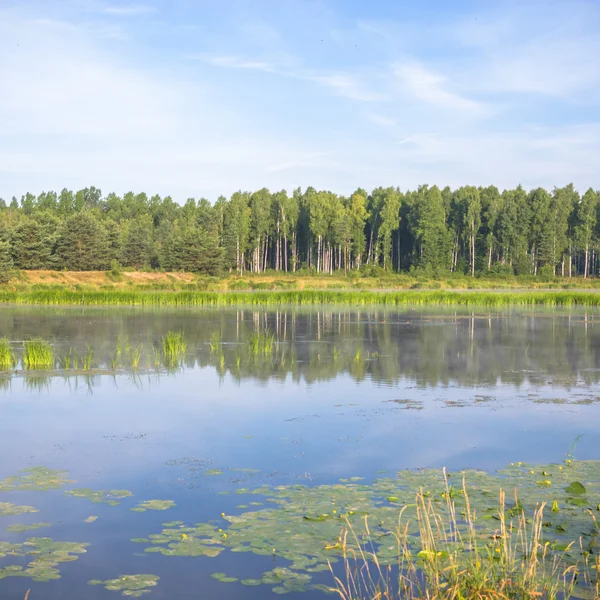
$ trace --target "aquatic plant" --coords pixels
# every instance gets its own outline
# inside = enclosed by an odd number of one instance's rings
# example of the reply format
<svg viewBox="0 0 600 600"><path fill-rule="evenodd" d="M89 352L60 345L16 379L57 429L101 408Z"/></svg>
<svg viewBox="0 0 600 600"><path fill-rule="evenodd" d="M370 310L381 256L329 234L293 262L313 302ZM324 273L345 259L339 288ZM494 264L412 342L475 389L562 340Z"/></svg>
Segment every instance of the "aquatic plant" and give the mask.
<svg viewBox="0 0 600 600"><path fill-rule="evenodd" d="M0 569L0 580L9 577L24 577L36 582L47 582L53 580L60 579L61 575L58 567L60 563L77 560L78 555L86 552L87 543L55 541L50 538L31 538L23 543L11 543L1 542L0 547L0 556L20 557L26 557L27 565L17 564L6 565Z"/></svg>
<svg viewBox="0 0 600 600"><path fill-rule="evenodd" d="M51 369L54 365L54 350L50 343L39 338L25 341L23 348L23 364L26 369Z"/></svg>
<svg viewBox="0 0 600 600"><path fill-rule="evenodd" d="M184 334L183 332L168 331L166 335L162 337L163 345L163 352L165 357L173 359L181 358L187 352L187 345Z"/></svg>
<svg viewBox="0 0 600 600"><path fill-rule="evenodd" d="M144 512L148 510L161 511L167 510L177 505L171 500L150 500L142 502L135 507L131 508L132 511L137 512Z"/></svg>
<svg viewBox="0 0 600 600"><path fill-rule="evenodd" d="M0 370L10 370L16 362L14 352L10 343L8 339L5 337L0 339Z"/></svg>
<svg viewBox="0 0 600 600"><path fill-rule="evenodd" d="M131 349L131 365L133 370L138 370L143 348L143 344L139 344L139 345Z"/></svg>
<svg viewBox="0 0 600 600"><path fill-rule="evenodd" d="M100 585L104 586L106 590L113 591L122 591L122 596L133 597L139 597L151 591L151 588L156 586L160 578L156 575L144 574L136 574L132 575L121 575L115 579L103 581L99 580L89 580L88 585Z"/></svg>
<svg viewBox="0 0 600 600"><path fill-rule="evenodd" d="M67 471L55 470L44 467L32 467L22 470L17 474L0 481L0 492L15 491L15 490L26 491L42 491L58 489L69 482Z"/></svg>
<svg viewBox="0 0 600 600"><path fill-rule="evenodd" d="M233 306L239 305L266 306L341 304L358 306L375 305L406 306L420 306L429 305L485 307L536 306L569 307L576 306L600 307L600 294L593 291L477 291L413 290L379 292L375 291L341 291L325 290L234 292L217 292L199 291L159 292L132 290L72 290L61 288L54 289L0 290L0 303L52 305L72 305L97 306L104 305L168 307Z"/></svg>
<svg viewBox="0 0 600 600"><path fill-rule="evenodd" d="M221 335L219 331L215 331L211 333L210 340L209 345L210 343L210 349L211 353L216 353L219 349L221 345Z"/></svg>
<svg viewBox="0 0 600 600"><path fill-rule="evenodd" d="M464 500L458 510L449 484L446 479L445 510L441 511L430 497L418 492L416 498L419 545L415 549L410 537L411 524L404 521L404 509L400 513L399 525L382 544L375 529L371 530L366 517L361 532L349 525L343 530L336 545L340 547L345 565L343 574L338 575L330 565L338 595L343 600L370 600L376 598L401 598L411 600L426 598L486 599L517 598L524 599L570 597L577 583L578 568L569 563L565 555L572 545L555 553L543 539L545 503L533 510L532 518L527 517L524 509L507 509L504 493L500 492L500 502L497 516L499 527L491 536L482 536L475 524L475 514L471 507L466 487L456 493L462 493ZM399 549L396 569L388 562L390 546ZM584 562L578 567L590 574L589 565Z"/></svg>
<svg viewBox="0 0 600 600"><path fill-rule="evenodd" d="M27 513L34 513L39 511L33 507L29 506L22 506L16 505L12 503L6 502L0 502L0 516L10 516L19 515Z"/></svg>
<svg viewBox="0 0 600 600"><path fill-rule="evenodd" d="M357 476L336 484L311 487L296 485L239 489L237 494L266 497L264 506L236 514L222 513L220 519L190 525L169 523L158 533L131 541L149 544L145 551L170 556L217 556L227 550L275 557L289 562L284 572L265 573L259 579L266 584L275 585L277 594L311 587L312 574L333 569L342 592L353 584L345 579L345 563L359 572L363 565L349 563L366 559L373 576L379 571L393 580L404 561L426 575L427 561L439 561L431 576L441 576L433 585L442 589L445 584L441 577L455 577L447 585L461 585L460 590L467 592L467 581L455 582L475 564L483 585L501 581L492 569L501 566L500 577L512 572L514 581L538 582L531 589L537 592L546 584L551 592L566 580L567 592L576 569L580 574L576 583L585 592L597 586L597 576L591 566L599 559L593 551L599 531L594 515L600 499L600 461L574 461L561 465L513 465L494 474L473 470L449 474L434 470L399 472L396 477L381 478L368 485ZM369 595L383 579L379 578L373 587L357 590L353 598L397 598L402 589L396 589L390 580L390 596ZM507 500L502 489L519 489L519 495ZM517 574L522 563L527 573Z"/></svg>
<svg viewBox="0 0 600 600"><path fill-rule="evenodd" d="M275 335L268 329L262 332L256 331L251 333L248 340L248 346L251 355L256 356L262 353L266 355L272 353L275 341Z"/></svg>
<svg viewBox="0 0 600 600"><path fill-rule="evenodd" d="M63 369L68 370L70 369L73 359L73 355L72 357L73 350L71 346L69 349L68 355L67 353L62 359L59 359L60 364L62 365Z"/></svg>
<svg viewBox="0 0 600 600"><path fill-rule="evenodd" d="M112 506L115 506L120 504L119 500L133 496L132 492L125 490L93 490L90 488L79 488L75 489L64 491L65 495L66 495L78 498L84 498L89 500L94 503L105 503Z"/></svg>
<svg viewBox="0 0 600 600"><path fill-rule="evenodd" d="M92 361L94 353L93 350L89 344L88 344L86 349L86 353L82 358L82 370L87 371L91 370Z"/></svg>
<svg viewBox="0 0 600 600"><path fill-rule="evenodd" d="M35 523L27 525L23 524L14 524L7 527L7 531L14 533L20 533L39 529L45 527L49 527L52 525L49 523L40 522L42 523Z"/></svg>

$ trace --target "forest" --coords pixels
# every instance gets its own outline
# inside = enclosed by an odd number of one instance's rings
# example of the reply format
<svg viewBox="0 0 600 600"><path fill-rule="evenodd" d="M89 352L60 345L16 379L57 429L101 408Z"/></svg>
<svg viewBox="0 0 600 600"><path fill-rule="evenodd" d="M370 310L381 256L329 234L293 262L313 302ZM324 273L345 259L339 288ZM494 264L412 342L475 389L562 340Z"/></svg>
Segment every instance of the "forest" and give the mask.
<svg viewBox="0 0 600 600"><path fill-rule="evenodd" d="M91 187L76 191L44 192L36 196L30 193L7 202L0 198L0 272L6 274L15 269L104 270L117 267L139 270L187 271L215 275L234 273L274 271L324 273L377 270L423 272L436 276L448 273L593 277L599 273L600 231L600 192L589 189L582 195L571 184L548 191L540 187L527 192L522 186L501 192L495 187L465 186L455 190L424 185L413 191L402 192L399 188L358 189L349 196L309 188L271 193L267 188L252 192L236 192L228 199L221 196L214 204L203 198L178 204L171 197L129 192L122 196Z"/></svg>

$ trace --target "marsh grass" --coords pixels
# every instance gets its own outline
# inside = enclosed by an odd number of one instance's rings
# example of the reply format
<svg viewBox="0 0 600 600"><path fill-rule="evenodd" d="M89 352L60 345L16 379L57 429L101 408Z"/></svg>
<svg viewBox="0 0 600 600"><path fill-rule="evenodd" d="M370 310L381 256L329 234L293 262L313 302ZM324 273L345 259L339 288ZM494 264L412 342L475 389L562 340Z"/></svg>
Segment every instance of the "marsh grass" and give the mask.
<svg viewBox="0 0 600 600"><path fill-rule="evenodd" d="M163 338L163 351L165 356L174 357L181 357L187 352L187 345L184 334L183 332L168 331L166 335Z"/></svg>
<svg viewBox="0 0 600 600"><path fill-rule="evenodd" d="M52 305L105 305L167 307L269 305L273 306L330 304L362 306L368 305L415 306L431 305L454 306L480 306L497 308L512 306L541 306L564 307L579 306L600 307L600 294L593 291L542 291L518 290L494 291L478 290L468 291L430 290L425 289L390 291L352 290L302 290L242 292L228 291L154 291L113 289L109 290L72 290L59 287L50 289L0 290L0 303Z"/></svg>
<svg viewBox="0 0 600 600"><path fill-rule="evenodd" d="M53 367L55 361L53 348L50 343L44 340L38 338L24 342L23 351L23 366L27 369L49 369Z"/></svg>
<svg viewBox="0 0 600 600"><path fill-rule="evenodd" d="M272 353L275 345L275 335L268 329L261 332L257 331L251 333L248 340L249 353L254 356L261 354L267 355Z"/></svg>
<svg viewBox="0 0 600 600"><path fill-rule="evenodd" d="M5 337L0 339L0 370L10 370L14 365L16 361L14 352L10 343L8 339Z"/></svg>
<svg viewBox="0 0 600 600"><path fill-rule="evenodd" d="M86 353L82 356L82 368L85 372L91 370L94 353L90 345L88 344L86 349Z"/></svg>
<svg viewBox="0 0 600 600"><path fill-rule="evenodd" d="M73 350L71 346L68 353L64 357L59 359L60 364L62 365L63 369L68 370L70 369L73 361Z"/></svg>
<svg viewBox="0 0 600 600"><path fill-rule="evenodd" d="M210 349L211 353L217 353L221 346L221 335L219 331L215 331L211 333L210 340L209 345L210 343Z"/></svg>
<svg viewBox="0 0 600 600"><path fill-rule="evenodd" d="M446 505L442 511L425 493L416 494L416 517L419 533L419 547L414 548L415 538L408 519L404 517L406 507L400 511L397 530L393 532L372 531L365 516L363 532L357 532L348 519L336 546L343 551L343 573L336 573L329 564L335 583L334 590L342 600L399 600L436 599L453 600L566 599L572 596L576 587L589 598L600 598L597 575L600 564L600 557L578 550L582 557L576 565L565 559L575 544L571 544L561 553L550 553L550 543L543 540L545 504L539 505L530 517L526 515L515 494L515 508L507 509L505 494L500 492L497 531L490 536L475 526L475 519L464 480L461 492L465 506L456 507L446 478ZM397 549L398 564L386 564L384 547L392 545Z"/></svg>
<svg viewBox="0 0 600 600"><path fill-rule="evenodd" d="M139 345L131 349L131 366L133 370L138 370L142 355L143 348L143 344L139 344Z"/></svg>

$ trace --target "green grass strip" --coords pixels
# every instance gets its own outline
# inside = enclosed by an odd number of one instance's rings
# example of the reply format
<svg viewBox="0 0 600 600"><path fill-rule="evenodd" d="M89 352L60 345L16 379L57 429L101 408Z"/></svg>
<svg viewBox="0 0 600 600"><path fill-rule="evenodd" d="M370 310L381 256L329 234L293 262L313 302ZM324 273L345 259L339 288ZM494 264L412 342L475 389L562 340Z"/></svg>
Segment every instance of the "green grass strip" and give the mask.
<svg viewBox="0 0 600 600"><path fill-rule="evenodd" d="M318 291L216 292L190 291L186 292L107 291L34 290L30 291L0 291L0 303L11 304L44 305L113 306L168 307L210 307L244 305L301 305L340 304L361 306L378 304L395 306L410 305L476 306L494 307L525 306L540 306L561 307L584 306L595 307L600 305L600 292L545 291L535 292L491 292L431 291L420 290L385 292L359 291Z"/></svg>

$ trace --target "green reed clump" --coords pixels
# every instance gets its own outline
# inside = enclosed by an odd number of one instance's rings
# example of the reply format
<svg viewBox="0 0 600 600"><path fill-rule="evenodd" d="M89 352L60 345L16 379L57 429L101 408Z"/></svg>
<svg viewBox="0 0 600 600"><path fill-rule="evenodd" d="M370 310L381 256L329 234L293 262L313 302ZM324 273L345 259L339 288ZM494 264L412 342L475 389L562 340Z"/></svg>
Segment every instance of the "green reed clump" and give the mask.
<svg viewBox="0 0 600 600"><path fill-rule="evenodd" d="M275 342L275 336L269 329L261 332L253 332L248 339L248 345L250 353L255 356L261 354L270 354L273 350Z"/></svg>
<svg viewBox="0 0 600 600"><path fill-rule="evenodd" d="M39 338L25 341L23 348L23 364L26 369L49 369L53 367L55 361L53 348L50 343L42 339Z"/></svg>
<svg viewBox="0 0 600 600"><path fill-rule="evenodd" d="M211 353L215 353L220 349L221 345L221 335L220 331L214 331L213 333L212 331L210 338L210 343L209 341Z"/></svg>
<svg viewBox="0 0 600 600"><path fill-rule="evenodd" d="M181 358L186 353L187 345L184 334L183 332L178 332L170 331L162 338L163 344L163 353L166 358Z"/></svg>
<svg viewBox="0 0 600 600"><path fill-rule="evenodd" d="M600 294L593 291L463 291L428 290L410 290L381 292L364 290L339 291L327 290L298 290L276 291L234 292L183 291L97 290L32 289L24 291L0 290L0 303L55 305L80 305L93 306L108 305L162 307L187 307L253 305L270 305L275 306L292 305L342 304L359 306L380 304L396 306L409 305L479 306L498 308L512 306L543 306L564 307L579 306L600 307Z"/></svg>
<svg viewBox="0 0 600 600"><path fill-rule="evenodd" d="M69 349L68 355L67 353L63 358L59 358L59 361L63 368L63 369L68 370L70 369L73 362L73 350L71 346Z"/></svg>
<svg viewBox="0 0 600 600"><path fill-rule="evenodd" d="M578 555L575 543L567 545L562 553L550 553L550 542L544 542L543 532L545 504L538 506L531 515L526 515L524 509L507 509L504 491L500 492L499 511L494 517L498 522L498 529L494 535L482 535L479 527L475 525L475 512L471 507L465 483L459 492L465 500L465 507L458 507L452 498L454 489L449 487L446 478L446 507L442 509L425 493L416 494L416 520L419 532L418 538L411 532L410 521L405 515L405 506L400 512L396 531L389 531L383 543L380 531L371 532L366 516L363 531L357 532L348 519L335 547L341 552L345 565L342 574L336 574L330 565L336 586L330 590L337 593L342 600L419 600L423 598L457 600L507 600L566 599L572 596L578 583L586 586L583 597L598 598L597 570L600 565L600 558L585 553L576 566L567 560L568 552ZM393 547L399 556L398 563L392 566L385 556L385 547ZM416 538L419 542L419 549L412 546ZM516 507L521 505L515 497Z"/></svg>
<svg viewBox="0 0 600 600"><path fill-rule="evenodd" d="M14 352L10 343L8 339L5 337L0 340L0 370L10 370L16 362Z"/></svg>
<svg viewBox="0 0 600 600"><path fill-rule="evenodd" d="M138 370L141 359L143 347L143 344L139 344L139 345L131 349L131 365L133 370Z"/></svg>
<svg viewBox="0 0 600 600"><path fill-rule="evenodd" d="M90 345L88 344L86 349L86 353L82 358L82 369L85 370L91 370L92 362L93 357L94 353Z"/></svg>

